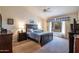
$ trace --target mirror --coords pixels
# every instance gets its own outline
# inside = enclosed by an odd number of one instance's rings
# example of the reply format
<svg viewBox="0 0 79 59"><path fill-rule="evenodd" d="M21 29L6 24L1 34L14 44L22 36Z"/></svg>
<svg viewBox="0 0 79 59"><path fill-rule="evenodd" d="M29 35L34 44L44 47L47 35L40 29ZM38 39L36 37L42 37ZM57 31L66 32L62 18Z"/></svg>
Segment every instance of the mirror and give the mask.
<svg viewBox="0 0 79 59"><path fill-rule="evenodd" d="M2 24L2 17L0 13L0 30L1 32Z"/></svg>

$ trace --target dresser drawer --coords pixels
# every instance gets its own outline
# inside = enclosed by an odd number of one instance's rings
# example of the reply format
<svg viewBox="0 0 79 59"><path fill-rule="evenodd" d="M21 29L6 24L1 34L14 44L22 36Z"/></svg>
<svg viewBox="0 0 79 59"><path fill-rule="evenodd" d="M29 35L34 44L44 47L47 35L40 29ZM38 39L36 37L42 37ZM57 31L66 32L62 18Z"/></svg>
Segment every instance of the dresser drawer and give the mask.
<svg viewBox="0 0 79 59"><path fill-rule="evenodd" d="M0 53L5 53L12 52L12 34L7 34L3 35L0 35Z"/></svg>
<svg viewBox="0 0 79 59"><path fill-rule="evenodd" d="M78 53L79 53L79 38L76 38L75 47L75 52Z"/></svg>

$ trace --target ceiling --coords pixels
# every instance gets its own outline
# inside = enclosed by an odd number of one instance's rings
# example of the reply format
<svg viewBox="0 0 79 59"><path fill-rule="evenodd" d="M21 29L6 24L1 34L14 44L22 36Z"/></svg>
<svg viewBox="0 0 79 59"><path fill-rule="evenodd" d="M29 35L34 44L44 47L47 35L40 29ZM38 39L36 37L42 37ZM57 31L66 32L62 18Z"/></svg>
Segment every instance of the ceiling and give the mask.
<svg viewBox="0 0 79 59"><path fill-rule="evenodd" d="M79 10L79 6L38 6L40 7L36 6L38 7L31 7L34 8L35 12L41 16L56 16L65 14L70 13L77 12ZM42 10L47 9L49 10L45 12ZM32 10L33 10L33 9L32 8Z"/></svg>
<svg viewBox="0 0 79 59"><path fill-rule="evenodd" d="M56 16L65 14L69 13L76 12L79 10L79 6L20 6L22 7L18 6L14 7L16 6L7 6L3 7L4 6L0 7L1 8L3 9L1 10L8 11L7 14L9 12L15 15L16 14L21 16L19 17L23 17L23 19L26 15L29 16L27 14L36 16L41 17L45 17ZM49 9L45 12L44 13L44 9ZM16 12L15 13L15 11L16 11Z"/></svg>

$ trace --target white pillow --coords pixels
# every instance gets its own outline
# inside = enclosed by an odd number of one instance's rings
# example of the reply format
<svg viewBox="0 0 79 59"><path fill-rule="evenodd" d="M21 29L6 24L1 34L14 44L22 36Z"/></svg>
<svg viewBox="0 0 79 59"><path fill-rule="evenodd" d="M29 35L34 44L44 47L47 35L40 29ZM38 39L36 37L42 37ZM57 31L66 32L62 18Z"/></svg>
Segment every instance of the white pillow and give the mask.
<svg viewBox="0 0 79 59"><path fill-rule="evenodd" d="M33 33L33 29L29 29L31 33L32 31Z"/></svg>

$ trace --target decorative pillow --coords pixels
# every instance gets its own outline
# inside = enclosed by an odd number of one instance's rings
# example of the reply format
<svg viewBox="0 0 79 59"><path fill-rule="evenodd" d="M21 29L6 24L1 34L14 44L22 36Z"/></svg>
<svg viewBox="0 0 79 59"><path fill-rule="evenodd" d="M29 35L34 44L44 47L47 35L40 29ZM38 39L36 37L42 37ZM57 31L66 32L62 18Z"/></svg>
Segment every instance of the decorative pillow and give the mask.
<svg viewBox="0 0 79 59"><path fill-rule="evenodd" d="M33 29L30 29L30 32L33 32Z"/></svg>
<svg viewBox="0 0 79 59"><path fill-rule="evenodd" d="M33 30L33 32L41 33L43 31L41 30Z"/></svg>
<svg viewBox="0 0 79 59"><path fill-rule="evenodd" d="M28 29L27 32L33 32L33 29Z"/></svg>

